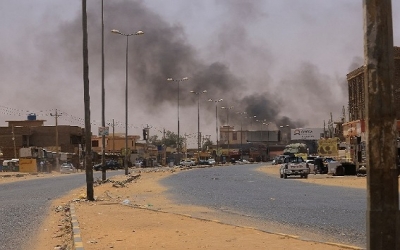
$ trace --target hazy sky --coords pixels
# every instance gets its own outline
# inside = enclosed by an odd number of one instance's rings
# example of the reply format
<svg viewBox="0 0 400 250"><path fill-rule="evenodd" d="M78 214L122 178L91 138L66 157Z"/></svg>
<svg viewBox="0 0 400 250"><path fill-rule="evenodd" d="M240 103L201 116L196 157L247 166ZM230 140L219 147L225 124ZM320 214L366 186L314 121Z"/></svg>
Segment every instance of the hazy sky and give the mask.
<svg viewBox="0 0 400 250"><path fill-rule="evenodd" d="M141 134L141 129L148 125L152 128L149 133L161 135L163 128L177 133L178 82L166 82L167 77L178 79L186 76L190 80L179 83L181 135L190 134L189 143L193 144L197 127L197 97L188 91L208 91L200 96L201 131L215 141L216 116L214 103L206 100L224 98L218 107L219 125L227 124L227 112L220 106L233 107L229 112L229 124L240 130L241 121L236 112L247 112L249 116L279 125L289 124L293 127L322 127L332 111L334 120L340 119L343 105L347 107L348 98L346 78L347 73L363 64L363 17L361 0L204 0L200 1L178 0L105 0L105 51L106 123L116 120L115 132L125 132L125 37L111 33L110 29L118 29L126 33L133 33L142 29L146 35L129 37L129 134ZM46 125L54 125L54 117L49 116L57 110L62 113L58 123L83 126L84 113L82 67L81 0L1 0L0 5L1 36L0 57L0 72L2 76L0 110L0 125L5 126L7 120L26 119L27 114L32 112L38 115L37 119L47 119ZM89 63L92 131L96 133L101 120L101 0L88 0L89 36ZM400 47L400 1L392 1L393 9L394 44ZM242 118L243 129L250 128L250 119ZM253 129L259 129L260 124L253 121ZM270 125L267 129L276 129L275 125Z"/></svg>

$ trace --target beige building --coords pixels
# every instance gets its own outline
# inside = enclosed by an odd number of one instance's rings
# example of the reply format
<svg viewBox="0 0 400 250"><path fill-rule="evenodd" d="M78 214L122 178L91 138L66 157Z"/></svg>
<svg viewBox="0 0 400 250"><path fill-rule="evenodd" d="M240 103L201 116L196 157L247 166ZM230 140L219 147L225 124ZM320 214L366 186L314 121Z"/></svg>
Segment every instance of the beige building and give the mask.
<svg viewBox="0 0 400 250"><path fill-rule="evenodd" d="M108 153L121 153L121 152L125 147L125 138L126 138L124 133L115 133L114 136L112 135L105 136L105 152ZM99 153L101 153L103 145L102 144L102 137L100 136L92 136L92 151ZM137 149L136 142L141 139L139 135L128 135L127 140L128 144L128 148L130 148L133 153L137 151Z"/></svg>

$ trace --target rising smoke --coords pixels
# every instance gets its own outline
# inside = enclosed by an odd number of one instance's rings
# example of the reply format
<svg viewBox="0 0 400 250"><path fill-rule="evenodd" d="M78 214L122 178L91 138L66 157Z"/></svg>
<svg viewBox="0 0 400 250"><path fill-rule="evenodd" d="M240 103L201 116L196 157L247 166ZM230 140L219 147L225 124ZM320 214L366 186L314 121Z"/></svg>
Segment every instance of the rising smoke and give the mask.
<svg viewBox="0 0 400 250"><path fill-rule="evenodd" d="M315 65L308 63L299 66L297 72L288 72L286 77L274 83L267 70L275 61L268 48L252 40L245 27L260 18L267 18L268 14L259 11L262 1L215 1L226 7L225 23L215 30L217 38L210 45L210 51L216 54L212 61L203 60L199 52L186 40L184 28L180 25L168 23L160 16L151 10L141 1L105 1L105 29L106 81L112 85L116 80L116 76L125 74L124 48L126 41L124 37L110 33L110 29L117 29L125 33L133 33L138 30L146 31L143 37L129 37L129 79L131 94L142 103L141 108L151 115L157 115L158 107L176 102L175 98L179 84L167 82L165 78L172 77L178 79L186 76L190 78L190 86L180 83L181 92L208 90L211 98L223 98L226 102L235 106L235 111L246 112L247 116L256 116L268 122L273 122L276 126L287 125L294 127L301 127L311 124L321 124L322 121L315 122L305 119L309 117L315 118L324 115L328 117L329 111L339 111L347 98L342 86L345 82L343 78L333 79L320 73ZM39 38L37 46L49 58L55 55L62 57L70 71L64 75L75 75L76 83L70 82L70 89L79 89L81 70L81 20L78 12L76 18L61 25L56 34L47 35L45 39ZM90 69L92 87L101 83L92 79L98 79L101 67L101 17L99 3L88 5ZM193 97L189 95L181 95L181 103L183 107L193 105ZM41 69L56 71L47 59L41 62ZM232 123L238 124L242 117L233 112L230 118ZM122 96L122 88L115 86L115 92ZM300 109L304 111L304 118L295 115ZM229 64L230 59L238 62L235 67ZM291 115L296 118L290 120ZM226 119L222 115L220 120Z"/></svg>

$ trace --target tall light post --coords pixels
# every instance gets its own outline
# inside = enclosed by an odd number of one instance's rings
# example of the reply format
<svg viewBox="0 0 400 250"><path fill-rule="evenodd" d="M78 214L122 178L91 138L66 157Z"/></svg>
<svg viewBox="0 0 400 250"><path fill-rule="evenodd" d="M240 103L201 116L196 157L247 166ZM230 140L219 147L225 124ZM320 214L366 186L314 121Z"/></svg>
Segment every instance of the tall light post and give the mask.
<svg viewBox="0 0 400 250"><path fill-rule="evenodd" d="M283 130L285 127L286 129L290 127L289 125L284 125L286 126L280 125L282 126L278 126ZM288 136L286 131L285 133L285 142L287 145L288 141Z"/></svg>
<svg viewBox="0 0 400 250"><path fill-rule="evenodd" d="M135 33L126 34L119 31L119 30L114 29L110 32L117 34L122 35L126 37L126 74L125 95L125 152L124 163L125 175L129 175L128 168L128 119L128 55L129 41L129 37L133 35L142 35L145 33L142 31L138 31Z"/></svg>
<svg viewBox="0 0 400 250"><path fill-rule="evenodd" d="M230 152L229 154L230 148L230 136L229 131L230 133L229 117L229 110L234 108L234 106L227 107L224 106L220 108L222 109L226 109L227 113L227 123L228 129L227 133L228 137L227 135L228 149L228 158L229 158L228 160L230 161Z"/></svg>
<svg viewBox="0 0 400 250"><path fill-rule="evenodd" d="M207 100L210 102L214 102L215 103L216 117L216 147L217 145L216 151L216 155L218 155L219 142L218 135L218 103L223 101L223 99L214 100L212 99Z"/></svg>
<svg viewBox="0 0 400 250"><path fill-rule="evenodd" d="M256 115L248 117L246 117L250 119L250 128L253 129L253 118L257 118L257 117Z"/></svg>
<svg viewBox="0 0 400 250"><path fill-rule="evenodd" d="M270 122L266 123L263 123L263 125L267 126L267 148L268 152L267 150L268 154L268 159L270 156L269 141L269 129L268 128L270 124Z"/></svg>
<svg viewBox="0 0 400 250"><path fill-rule="evenodd" d="M101 45L102 49L102 60L101 89L101 96L102 102L101 100L102 118L102 126L104 130L105 128L105 94L104 73L105 60L104 55L104 0L102 0L101 3L101 11L102 35L102 41ZM105 136L104 131L101 136L102 136L102 155L101 159L102 169L102 180L105 181L106 179L105 157Z"/></svg>
<svg viewBox="0 0 400 250"><path fill-rule="evenodd" d="M243 116L241 116L247 114L247 112L237 112L237 114L239 114L241 118L240 119L241 125L240 140L240 156L242 163L243 161L243 135L242 137L243 131L242 127L243 123Z"/></svg>
<svg viewBox="0 0 400 250"><path fill-rule="evenodd" d="M197 95L198 109L198 129L197 133L198 147L198 162L200 159L201 143L200 124L200 107L199 103L200 95L201 94L207 93L207 90L203 90L202 92L197 92L192 90L192 91L189 92Z"/></svg>
<svg viewBox="0 0 400 250"><path fill-rule="evenodd" d="M178 132L177 145L178 161L177 163L179 166L180 162L180 155L181 151L180 138L180 120L179 115L180 97L180 82L183 81L188 80L188 77L183 77L185 78L179 79L167 78L167 81L173 81L178 83L177 100L177 128Z"/></svg>

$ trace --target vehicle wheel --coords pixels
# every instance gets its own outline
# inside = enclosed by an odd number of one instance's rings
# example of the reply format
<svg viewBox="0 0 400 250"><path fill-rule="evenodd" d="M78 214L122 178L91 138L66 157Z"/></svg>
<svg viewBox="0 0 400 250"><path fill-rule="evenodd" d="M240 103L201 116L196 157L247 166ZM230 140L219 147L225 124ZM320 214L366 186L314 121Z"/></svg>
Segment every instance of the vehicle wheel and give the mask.
<svg viewBox="0 0 400 250"><path fill-rule="evenodd" d="M307 173L305 176L304 174L304 178L307 179L308 177Z"/></svg>
<svg viewBox="0 0 400 250"><path fill-rule="evenodd" d="M280 178L283 178L283 176L284 175L280 174Z"/></svg>
<svg viewBox="0 0 400 250"><path fill-rule="evenodd" d="M287 179L287 174L283 174L283 178L286 179Z"/></svg>

